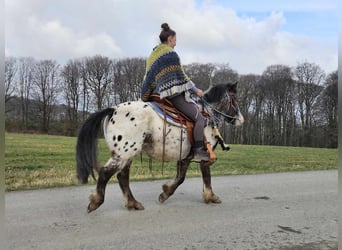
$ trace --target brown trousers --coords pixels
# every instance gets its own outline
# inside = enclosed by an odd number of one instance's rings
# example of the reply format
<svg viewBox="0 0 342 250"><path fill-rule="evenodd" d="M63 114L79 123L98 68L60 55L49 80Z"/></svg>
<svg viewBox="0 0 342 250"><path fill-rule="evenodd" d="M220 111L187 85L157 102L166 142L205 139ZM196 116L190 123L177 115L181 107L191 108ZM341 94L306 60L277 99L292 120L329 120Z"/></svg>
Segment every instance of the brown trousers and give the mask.
<svg viewBox="0 0 342 250"><path fill-rule="evenodd" d="M190 119L194 122L193 134L195 145L194 143L194 148L196 148L203 147L204 131L203 133L205 122L205 120L196 104L192 102L187 102L185 98L185 94L183 92L182 94L175 96L171 98L168 98L178 110L184 114Z"/></svg>

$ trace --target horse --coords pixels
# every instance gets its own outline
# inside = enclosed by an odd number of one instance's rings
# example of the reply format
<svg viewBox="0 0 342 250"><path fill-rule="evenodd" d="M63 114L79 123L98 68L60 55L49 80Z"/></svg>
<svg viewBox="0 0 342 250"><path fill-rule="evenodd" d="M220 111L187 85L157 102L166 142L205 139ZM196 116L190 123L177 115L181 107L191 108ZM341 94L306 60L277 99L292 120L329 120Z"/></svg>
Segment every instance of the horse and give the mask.
<svg viewBox="0 0 342 250"><path fill-rule="evenodd" d="M134 157L143 151L151 158L168 162L177 162L177 172L173 181L162 185L162 192L159 196L159 202L164 203L184 181L188 167L192 160L193 155L189 136L183 126L178 124L167 123L165 128L164 118L158 114L150 102L137 101L120 103L119 105L101 110L91 114L81 127L77 139L76 151L77 171L77 178L82 183L87 183L90 175L96 180L94 170L98 173L96 188L89 197L88 214L104 203L106 185L111 177L115 174L123 194L125 207L129 210L143 210L144 206L134 198L129 183L130 168ZM205 139L211 144L216 146L219 140L222 147L222 137L217 134L217 125L222 125L222 120L238 127L242 125L244 120L239 108L236 96L237 90L237 83L215 85L205 92L201 101L203 108L211 115L204 130ZM216 160L200 161L200 167L204 185L202 194L205 203L221 203L220 198L212 191L210 167ZM97 159L97 141L102 127L105 140L112 155L104 166L99 165Z"/></svg>

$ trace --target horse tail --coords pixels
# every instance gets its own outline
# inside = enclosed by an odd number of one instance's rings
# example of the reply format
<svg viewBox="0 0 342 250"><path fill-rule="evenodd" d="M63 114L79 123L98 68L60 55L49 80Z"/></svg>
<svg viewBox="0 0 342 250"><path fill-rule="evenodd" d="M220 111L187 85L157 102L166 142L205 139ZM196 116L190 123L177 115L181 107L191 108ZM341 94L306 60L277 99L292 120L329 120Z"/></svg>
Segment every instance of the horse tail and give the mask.
<svg viewBox="0 0 342 250"><path fill-rule="evenodd" d="M78 180L82 183L87 183L90 173L95 181L96 181L94 170L97 166L97 139L101 130L101 125L104 118L108 117L113 115L114 108L108 108L101 111L99 111L89 116L82 126L79 132L77 140L76 152L77 170L77 176Z"/></svg>

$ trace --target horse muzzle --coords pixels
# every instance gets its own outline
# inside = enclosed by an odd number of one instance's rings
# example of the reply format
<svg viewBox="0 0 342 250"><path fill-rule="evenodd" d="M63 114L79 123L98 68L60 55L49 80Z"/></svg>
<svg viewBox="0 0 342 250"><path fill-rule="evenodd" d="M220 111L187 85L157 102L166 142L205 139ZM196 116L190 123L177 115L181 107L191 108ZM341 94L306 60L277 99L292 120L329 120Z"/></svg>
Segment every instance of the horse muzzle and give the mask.
<svg viewBox="0 0 342 250"><path fill-rule="evenodd" d="M233 125L236 127L240 127L242 126L244 122L244 118L242 114L241 113L240 111L235 117L235 121Z"/></svg>

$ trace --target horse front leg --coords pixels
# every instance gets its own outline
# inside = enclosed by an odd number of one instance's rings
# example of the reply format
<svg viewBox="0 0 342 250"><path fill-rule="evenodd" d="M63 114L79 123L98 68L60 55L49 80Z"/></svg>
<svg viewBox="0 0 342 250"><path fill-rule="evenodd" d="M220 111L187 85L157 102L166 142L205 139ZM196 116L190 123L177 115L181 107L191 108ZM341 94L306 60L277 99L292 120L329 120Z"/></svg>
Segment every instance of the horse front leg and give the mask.
<svg viewBox="0 0 342 250"><path fill-rule="evenodd" d="M168 184L164 184L162 187L163 191L160 195L159 198L159 202L162 203L170 197L175 191L178 187L180 185L184 182L187 170L191 160L185 159L177 162L177 173L175 178L172 183Z"/></svg>
<svg viewBox="0 0 342 250"><path fill-rule="evenodd" d="M104 167L99 169L98 171L98 175L99 174L97 183L96 188L93 192L89 197L90 202L87 209L88 213L89 213L95 210L101 205L103 204L105 196L105 192L106 186L110 178L116 173L118 169L118 165L116 164L115 163L113 159L110 159Z"/></svg>
<svg viewBox="0 0 342 250"><path fill-rule="evenodd" d="M203 160L200 164L204 186L203 189L203 198L205 203L220 203L222 202L218 196L214 194L213 190L212 192L211 180L210 165L214 164L212 163L214 162L203 162Z"/></svg>
<svg viewBox="0 0 342 250"><path fill-rule="evenodd" d="M132 162L133 161L129 160L122 170L122 171L117 174L117 178L119 182L119 184L123 194L125 203L125 207L130 210L131 209L140 210L144 210L144 208L142 204L136 200L135 199L130 189L129 183L129 179L130 167Z"/></svg>

